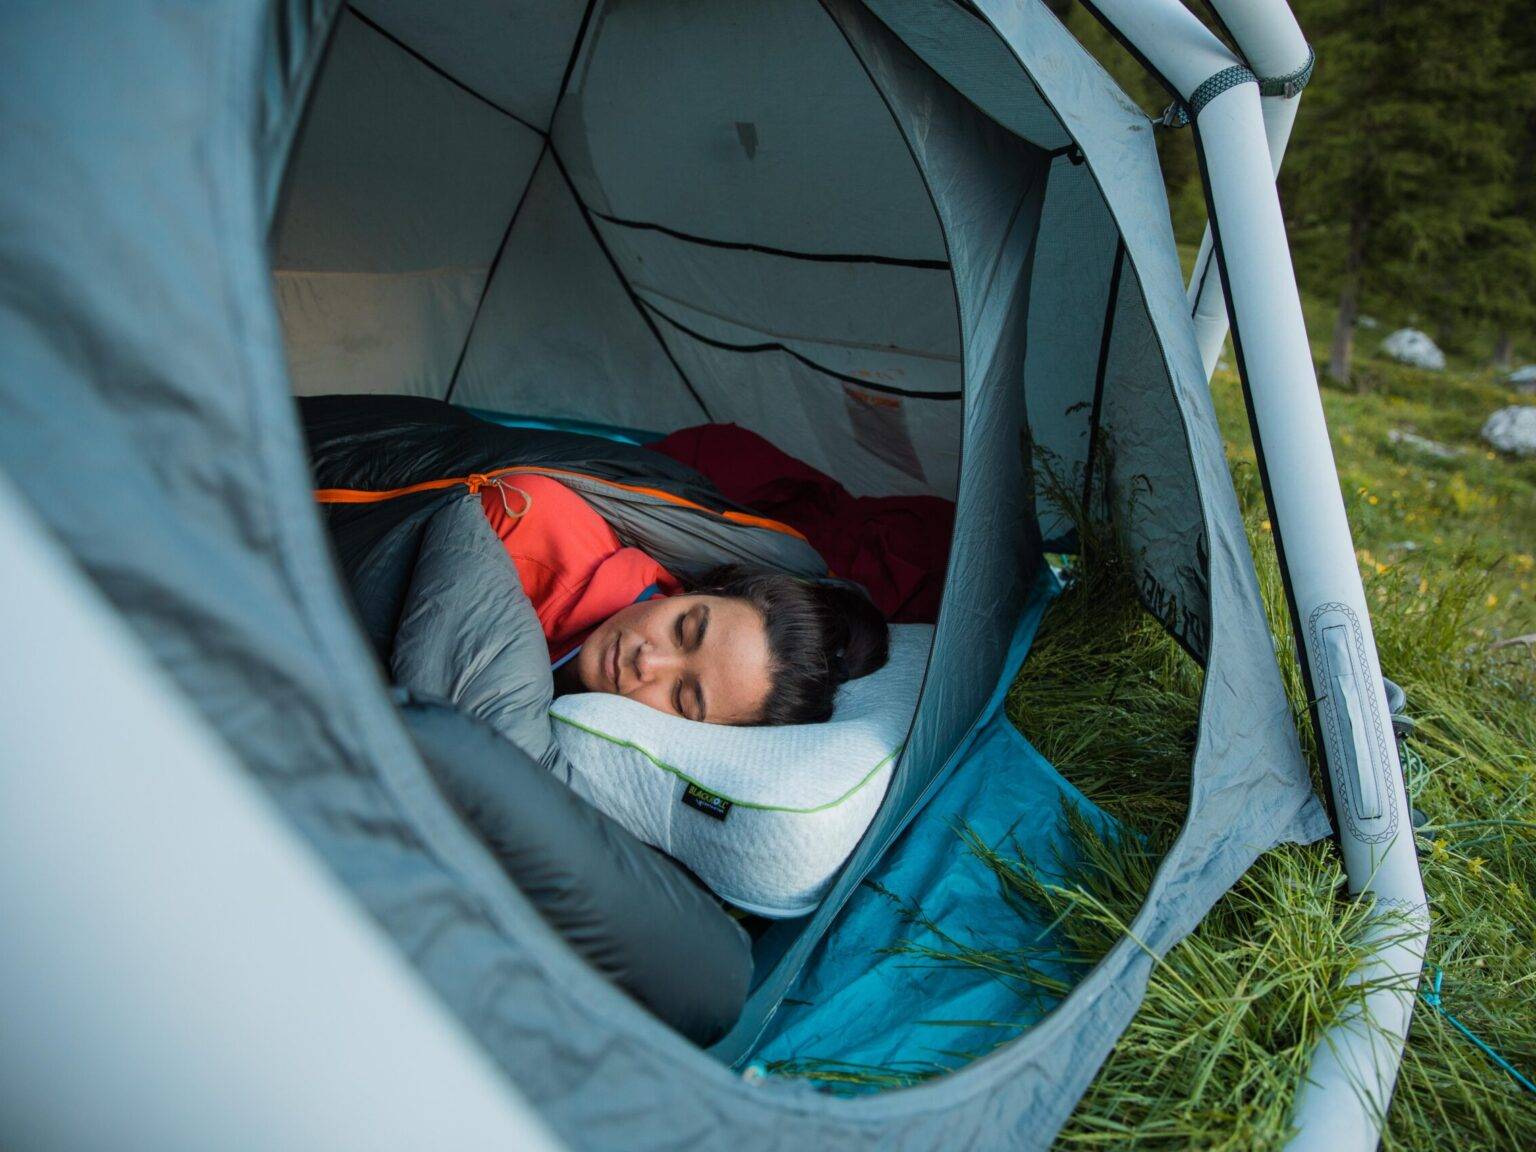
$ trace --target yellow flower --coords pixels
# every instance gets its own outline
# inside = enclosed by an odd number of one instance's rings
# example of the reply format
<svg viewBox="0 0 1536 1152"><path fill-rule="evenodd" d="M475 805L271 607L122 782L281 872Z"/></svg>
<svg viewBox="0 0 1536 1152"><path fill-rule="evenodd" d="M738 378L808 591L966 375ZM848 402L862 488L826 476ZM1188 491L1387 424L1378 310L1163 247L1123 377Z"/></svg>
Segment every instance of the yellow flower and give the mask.
<svg viewBox="0 0 1536 1152"><path fill-rule="evenodd" d="M1485 600L1485 606L1490 609L1495 608L1498 603L1498 596L1493 593L1489 593Z"/></svg>
<svg viewBox="0 0 1536 1152"><path fill-rule="evenodd" d="M1373 494L1368 497L1368 503L1373 506L1379 504L1379 497Z"/></svg>
<svg viewBox="0 0 1536 1152"><path fill-rule="evenodd" d="M1481 878L1486 864L1486 859L1479 857L1474 857L1467 862L1468 870L1474 878Z"/></svg>
<svg viewBox="0 0 1536 1152"><path fill-rule="evenodd" d="M1272 525L1270 519L1266 519L1262 521L1260 526L1263 531L1268 532L1272 532Z"/></svg>
<svg viewBox="0 0 1536 1152"><path fill-rule="evenodd" d="M1428 590L1428 583L1427 578L1421 577L1417 587L1417 593L1421 596L1425 595Z"/></svg>
<svg viewBox="0 0 1536 1152"><path fill-rule="evenodd" d="M1434 860L1440 862L1444 862L1448 857L1448 841L1442 838L1437 838L1432 842L1431 849L1431 855Z"/></svg>

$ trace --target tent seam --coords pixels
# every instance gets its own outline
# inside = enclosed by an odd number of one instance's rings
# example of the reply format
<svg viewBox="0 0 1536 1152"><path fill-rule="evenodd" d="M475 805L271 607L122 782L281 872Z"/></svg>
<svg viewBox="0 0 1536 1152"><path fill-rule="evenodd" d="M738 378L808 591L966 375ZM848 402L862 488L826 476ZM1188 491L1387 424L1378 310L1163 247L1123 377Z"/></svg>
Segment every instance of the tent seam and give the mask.
<svg viewBox="0 0 1536 1152"><path fill-rule="evenodd" d="M449 385L443 397L444 403L451 402L481 314L503 257L509 244L514 226L528 198L546 154L552 148L549 139L545 137L517 202L489 267L450 377Z"/></svg>
<svg viewBox="0 0 1536 1152"><path fill-rule="evenodd" d="M1108 292L1105 315L1102 327L1093 401L1091 412L1082 497L1083 515L1089 514L1103 402L1109 355L1113 340L1114 323L1118 310L1121 278L1126 256L1126 249L1122 234L1117 240Z"/></svg>
<svg viewBox="0 0 1536 1152"><path fill-rule="evenodd" d="M552 136L555 119L568 89L575 65L585 44L590 21L599 0L588 0L583 12L562 77L561 81L545 132L546 136Z"/></svg>
<svg viewBox="0 0 1536 1152"><path fill-rule="evenodd" d="M791 250L751 242L722 240L684 232L662 224L622 218L594 210L592 214L606 223L625 228L657 232L688 243L730 250L750 251L773 256L808 261L834 263L861 263L935 270L949 270L949 261L853 253L815 253Z"/></svg>
<svg viewBox="0 0 1536 1152"><path fill-rule="evenodd" d="M619 264L593 221L591 211L581 196L559 156L558 150L551 144L548 151L579 209L588 228L618 281L690 394L698 405L708 421L714 421L714 416L683 370L646 308L625 276Z"/></svg>
<svg viewBox="0 0 1536 1152"><path fill-rule="evenodd" d="M540 136L547 136L547 133L456 77L349 3L345 10L360 22L391 43L421 64L468 95Z"/></svg>
<svg viewBox="0 0 1536 1152"><path fill-rule="evenodd" d="M924 392L871 381L825 367L786 345L775 341L752 344L735 344L706 336L688 327L649 301L641 299L642 305L684 334L704 344L724 350L748 354L778 352L788 355L812 370L846 383L873 391L916 399L954 401L963 398L960 391L938 392Z"/></svg>

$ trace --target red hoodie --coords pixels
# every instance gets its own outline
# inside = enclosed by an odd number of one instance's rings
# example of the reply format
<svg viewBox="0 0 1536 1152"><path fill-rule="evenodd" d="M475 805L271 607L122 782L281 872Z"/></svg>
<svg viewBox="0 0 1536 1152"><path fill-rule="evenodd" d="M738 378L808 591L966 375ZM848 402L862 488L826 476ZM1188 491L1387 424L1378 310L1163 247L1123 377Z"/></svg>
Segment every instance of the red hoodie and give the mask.
<svg viewBox="0 0 1536 1152"><path fill-rule="evenodd" d="M622 545L612 528L581 496L556 480L538 475L506 476L480 490L482 506L493 530L503 542L543 628L552 662L557 662L578 648L593 628L639 598L655 584L660 595L672 595L682 590L678 580L641 549Z"/></svg>

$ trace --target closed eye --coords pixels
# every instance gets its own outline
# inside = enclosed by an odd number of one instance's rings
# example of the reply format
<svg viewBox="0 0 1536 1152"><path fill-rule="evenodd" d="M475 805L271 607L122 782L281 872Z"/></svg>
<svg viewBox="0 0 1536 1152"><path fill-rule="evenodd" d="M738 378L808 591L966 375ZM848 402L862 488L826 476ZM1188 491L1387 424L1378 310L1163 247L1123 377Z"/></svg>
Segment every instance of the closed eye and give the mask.
<svg viewBox="0 0 1536 1152"><path fill-rule="evenodd" d="M685 707L684 684L680 679L674 689L673 696L673 707L676 714L682 717L704 723L705 718L704 703L701 690L696 682L691 684L693 706L691 710Z"/></svg>

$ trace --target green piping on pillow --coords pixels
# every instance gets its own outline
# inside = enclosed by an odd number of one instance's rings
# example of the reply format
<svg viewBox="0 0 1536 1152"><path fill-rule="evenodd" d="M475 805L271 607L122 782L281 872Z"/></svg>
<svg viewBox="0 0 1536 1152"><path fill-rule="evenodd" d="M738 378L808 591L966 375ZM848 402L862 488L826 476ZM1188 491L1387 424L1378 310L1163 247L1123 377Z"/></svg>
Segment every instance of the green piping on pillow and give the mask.
<svg viewBox="0 0 1536 1152"><path fill-rule="evenodd" d="M611 743L637 752L657 767L687 783L693 785L738 807L749 809L800 814L813 814L836 807L857 793L887 764L902 751L904 744L899 744L873 767L866 775L842 795L822 805L806 808L772 805L740 800L720 792L711 786L662 761L644 748L630 741L619 739L551 711L550 718Z"/></svg>

